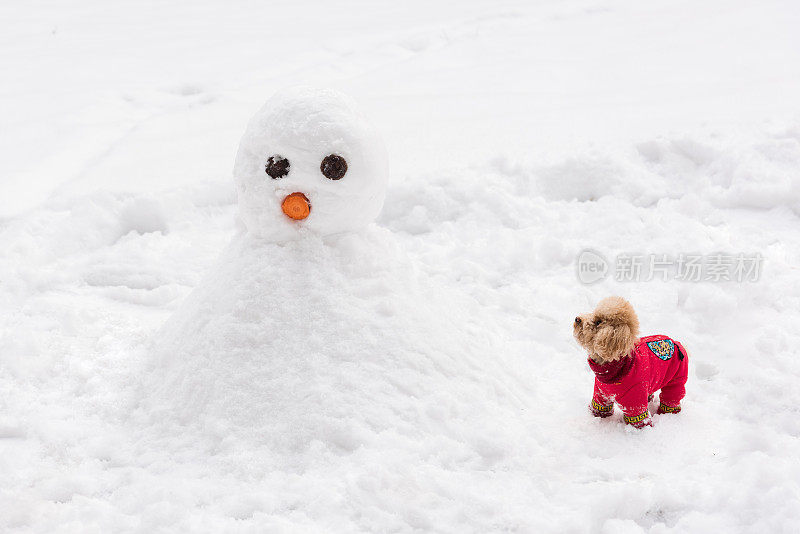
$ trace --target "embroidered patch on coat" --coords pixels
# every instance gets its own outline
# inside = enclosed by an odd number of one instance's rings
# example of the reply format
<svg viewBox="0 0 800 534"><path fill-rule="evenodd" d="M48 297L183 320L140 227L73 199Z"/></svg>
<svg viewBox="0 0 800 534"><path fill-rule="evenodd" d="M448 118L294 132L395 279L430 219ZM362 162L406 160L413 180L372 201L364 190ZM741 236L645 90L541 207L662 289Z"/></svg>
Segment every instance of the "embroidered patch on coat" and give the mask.
<svg viewBox="0 0 800 534"><path fill-rule="evenodd" d="M659 358L663 360L669 360L673 355L675 349L674 342L668 338L663 340L660 340L648 342L647 345L654 354Z"/></svg>

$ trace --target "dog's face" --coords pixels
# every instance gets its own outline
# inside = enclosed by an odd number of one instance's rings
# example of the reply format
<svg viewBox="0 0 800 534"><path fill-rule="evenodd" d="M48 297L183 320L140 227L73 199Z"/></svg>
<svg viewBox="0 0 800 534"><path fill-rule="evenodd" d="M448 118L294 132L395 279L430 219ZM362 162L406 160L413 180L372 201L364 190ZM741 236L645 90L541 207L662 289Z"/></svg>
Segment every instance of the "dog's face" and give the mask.
<svg viewBox="0 0 800 534"><path fill-rule="evenodd" d="M593 312L577 316L573 324L573 335L580 345L586 349L592 359L601 364L607 362L616 360L626 355L632 350L638 339L639 331L639 322L631 303L620 297L609 297L602 300Z"/></svg>

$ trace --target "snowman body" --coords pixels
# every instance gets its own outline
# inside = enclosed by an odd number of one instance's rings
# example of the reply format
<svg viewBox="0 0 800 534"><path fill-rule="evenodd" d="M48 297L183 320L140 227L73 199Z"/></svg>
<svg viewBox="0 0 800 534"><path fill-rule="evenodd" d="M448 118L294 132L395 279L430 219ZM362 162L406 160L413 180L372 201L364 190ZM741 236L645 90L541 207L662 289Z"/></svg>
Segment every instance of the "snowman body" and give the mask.
<svg viewBox="0 0 800 534"><path fill-rule="evenodd" d="M446 406L453 402L448 391L437 386L458 366L455 360L448 362L448 345L459 346L459 339L447 339L448 332L456 334L445 309L419 308L417 302L434 296L419 285L410 262L395 245L389 232L375 228L356 235L345 235L330 239L311 237L277 245L243 235L230 244L219 264L163 328L159 345L162 392L173 400L169 409L183 424L196 425L267 445L273 452L300 453L317 442L338 450L352 450L373 440L377 434L396 426L417 427L416 419L427 416L419 404ZM398 401L409 410L398 414Z"/></svg>

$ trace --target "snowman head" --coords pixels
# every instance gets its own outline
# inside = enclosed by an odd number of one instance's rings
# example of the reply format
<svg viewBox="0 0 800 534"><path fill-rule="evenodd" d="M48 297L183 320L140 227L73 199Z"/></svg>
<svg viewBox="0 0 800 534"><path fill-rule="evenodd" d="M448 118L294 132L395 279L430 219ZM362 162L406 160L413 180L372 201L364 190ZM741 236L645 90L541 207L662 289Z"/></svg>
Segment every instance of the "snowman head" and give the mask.
<svg viewBox="0 0 800 534"><path fill-rule="evenodd" d="M350 99L334 91L300 87L279 92L271 98L250 121L240 143L234 169L234 176L238 192L240 215L249 232L259 237L273 241L288 241L306 234L327 235L356 230L367 225L374 220L382 208L388 177L388 166L385 148L374 130L360 114Z"/></svg>

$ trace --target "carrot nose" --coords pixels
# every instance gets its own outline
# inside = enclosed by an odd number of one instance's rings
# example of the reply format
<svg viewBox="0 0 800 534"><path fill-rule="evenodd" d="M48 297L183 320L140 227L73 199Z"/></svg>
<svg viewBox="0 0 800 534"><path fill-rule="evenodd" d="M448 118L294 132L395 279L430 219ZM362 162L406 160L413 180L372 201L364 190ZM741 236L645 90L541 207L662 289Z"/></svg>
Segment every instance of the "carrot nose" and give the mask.
<svg viewBox="0 0 800 534"><path fill-rule="evenodd" d="M295 192L286 196L282 203L282 209L285 215L295 220L302 220L309 216L310 210L310 203L307 197L303 193Z"/></svg>

